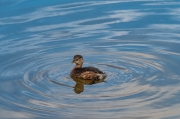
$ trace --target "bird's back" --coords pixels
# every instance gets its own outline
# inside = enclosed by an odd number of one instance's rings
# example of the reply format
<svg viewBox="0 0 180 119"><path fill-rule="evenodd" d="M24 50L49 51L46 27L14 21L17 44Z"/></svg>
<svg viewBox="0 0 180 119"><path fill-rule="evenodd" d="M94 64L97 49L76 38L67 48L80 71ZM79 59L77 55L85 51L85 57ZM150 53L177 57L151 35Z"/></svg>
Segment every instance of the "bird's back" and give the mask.
<svg viewBox="0 0 180 119"><path fill-rule="evenodd" d="M73 78L84 79L95 80L104 79L106 76L106 74L97 68L93 67L85 67L81 68L76 68L72 70L70 76Z"/></svg>

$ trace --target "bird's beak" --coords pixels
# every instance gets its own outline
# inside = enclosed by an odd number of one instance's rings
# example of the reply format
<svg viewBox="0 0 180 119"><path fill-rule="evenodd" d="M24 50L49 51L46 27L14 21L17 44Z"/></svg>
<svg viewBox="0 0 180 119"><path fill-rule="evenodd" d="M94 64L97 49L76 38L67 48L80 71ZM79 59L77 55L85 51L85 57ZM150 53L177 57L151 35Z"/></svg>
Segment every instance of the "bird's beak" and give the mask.
<svg viewBox="0 0 180 119"><path fill-rule="evenodd" d="M72 64L75 63L73 59Z"/></svg>

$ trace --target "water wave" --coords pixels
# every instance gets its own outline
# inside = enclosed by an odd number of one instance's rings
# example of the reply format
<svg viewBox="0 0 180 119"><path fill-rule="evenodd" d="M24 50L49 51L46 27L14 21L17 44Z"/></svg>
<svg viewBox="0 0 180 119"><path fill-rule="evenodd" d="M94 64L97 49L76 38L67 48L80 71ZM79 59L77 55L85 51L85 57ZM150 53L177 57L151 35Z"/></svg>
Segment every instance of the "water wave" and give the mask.
<svg viewBox="0 0 180 119"><path fill-rule="evenodd" d="M0 62L0 116L3 118L75 118L109 118L113 119L117 118L140 119L157 118L155 119L174 118L179 118L179 114L180 90L179 86L180 82L179 65L180 61L179 44L179 28L177 16L179 8L169 9L166 8L167 3L160 0L159 2L143 0L123 1L97 1L85 2L79 1L72 3L68 3L56 4L52 2L53 5L40 4L43 6L37 8L30 5L33 9L20 13L15 10L14 15L9 14L5 15L0 18L1 31L0 36L1 41ZM68 75L73 67L71 63L72 59L75 54L80 54L84 56L84 66L95 66L107 73L107 77L104 82L92 85L84 85L83 90L79 95L74 92L75 83ZM28 4L28 1L22 1L12 6L20 6L20 9L25 9L20 5ZM164 8L156 7L163 2ZM176 5L172 1L171 5ZM133 6L130 8L123 6ZM169 19L163 19L162 16ZM172 20L174 24L171 24Z"/></svg>

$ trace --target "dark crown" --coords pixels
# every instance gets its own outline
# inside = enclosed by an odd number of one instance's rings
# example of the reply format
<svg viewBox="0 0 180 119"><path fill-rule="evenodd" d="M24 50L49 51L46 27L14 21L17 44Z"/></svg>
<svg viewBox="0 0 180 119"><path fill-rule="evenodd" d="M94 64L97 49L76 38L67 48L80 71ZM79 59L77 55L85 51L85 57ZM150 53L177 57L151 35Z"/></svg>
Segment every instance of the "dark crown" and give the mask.
<svg viewBox="0 0 180 119"><path fill-rule="evenodd" d="M74 59L77 59L84 58L80 55L76 55L75 54Z"/></svg>

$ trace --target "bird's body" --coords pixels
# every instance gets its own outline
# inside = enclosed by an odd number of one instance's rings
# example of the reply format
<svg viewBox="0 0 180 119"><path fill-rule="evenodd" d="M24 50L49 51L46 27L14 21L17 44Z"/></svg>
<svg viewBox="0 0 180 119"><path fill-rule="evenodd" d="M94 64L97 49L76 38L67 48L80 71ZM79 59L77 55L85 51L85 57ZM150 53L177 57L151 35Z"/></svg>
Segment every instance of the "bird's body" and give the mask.
<svg viewBox="0 0 180 119"><path fill-rule="evenodd" d="M97 68L93 67L82 67L83 63L83 57L80 55L75 55L74 58L73 63L77 64L75 66L72 70L70 74L70 77L74 79L89 80L95 81L104 80L106 78L106 74Z"/></svg>
<svg viewBox="0 0 180 119"><path fill-rule="evenodd" d="M106 74L101 71L98 69L94 67L84 67L82 68L76 68L71 71L71 77L78 78L78 79L95 80L102 79L106 77Z"/></svg>

